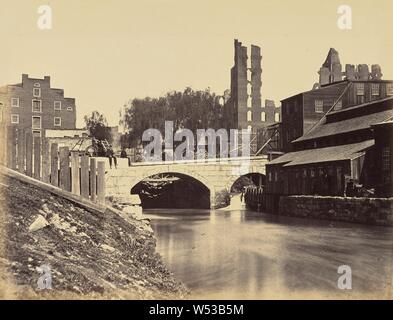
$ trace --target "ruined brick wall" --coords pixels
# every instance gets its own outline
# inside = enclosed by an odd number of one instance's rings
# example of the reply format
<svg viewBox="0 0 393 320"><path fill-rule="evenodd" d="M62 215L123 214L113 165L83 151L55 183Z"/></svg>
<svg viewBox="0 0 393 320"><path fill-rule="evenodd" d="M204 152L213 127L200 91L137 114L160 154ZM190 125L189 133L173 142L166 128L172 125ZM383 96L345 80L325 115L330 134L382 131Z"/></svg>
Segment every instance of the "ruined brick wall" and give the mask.
<svg viewBox="0 0 393 320"><path fill-rule="evenodd" d="M266 127L268 125L274 123L274 116L275 108L270 106L266 107L262 105L262 98L261 91L262 85L261 50L259 46L251 45L249 52L247 52L247 47L237 40L234 43L235 54L234 65L231 71L231 94L230 103L228 107L228 122L230 122L233 128L242 129L246 129L250 126L254 133L260 128ZM251 113L251 119L248 117Z"/></svg>
<svg viewBox="0 0 393 320"><path fill-rule="evenodd" d="M279 214L281 215L306 218L321 219L376 225L393 226L393 198L360 198L338 197L306 196L281 196L279 202Z"/></svg>

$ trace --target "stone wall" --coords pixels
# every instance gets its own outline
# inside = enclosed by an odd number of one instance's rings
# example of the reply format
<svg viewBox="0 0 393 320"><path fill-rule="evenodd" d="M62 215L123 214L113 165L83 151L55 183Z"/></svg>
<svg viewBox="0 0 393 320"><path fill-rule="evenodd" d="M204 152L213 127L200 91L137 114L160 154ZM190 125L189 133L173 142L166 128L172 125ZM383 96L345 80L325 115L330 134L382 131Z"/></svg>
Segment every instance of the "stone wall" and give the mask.
<svg viewBox="0 0 393 320"><path fill-rule="evenodd" d="M281 196L279 203L279 214L289 216L331 220L377 225L393 226L393 198L366 198L334 197L310 196Z"/></svg>

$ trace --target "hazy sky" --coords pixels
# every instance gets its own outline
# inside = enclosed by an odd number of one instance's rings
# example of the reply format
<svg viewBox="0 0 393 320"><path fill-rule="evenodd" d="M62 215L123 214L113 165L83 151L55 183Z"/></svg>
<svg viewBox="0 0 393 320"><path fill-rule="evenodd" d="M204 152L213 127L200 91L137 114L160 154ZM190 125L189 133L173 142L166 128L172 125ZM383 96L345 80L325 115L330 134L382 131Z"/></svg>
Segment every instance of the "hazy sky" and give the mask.
<svg viewBox="0 0 393 320"><path fill-rule="evenodd" d="M1 41L0 66L0 85L20 82L22 72L34 77L51 76L52 86L65 89L66 96L76 98L79 126L83 125L83 115L96 109L103 113L112 125L118 124L118 112L129 98L160 95L170 90L181 90L188 86L198 90L210 87L215 93L222 93L230 84L230 69L233 64L233 39L237 38L245 44L256 44L262 47L262 99L273 99L277 101L301 91L309 90L318 79L317 72L331 46L339 51L342 64L380 63L385 79L393 79L393 16L392 0L371 0L341 1L311 0L307 1L229 0L129 0L125 1L83 0L41 1L29 0L0 0L0 37ZM353 12L353 29L344 31L337 27L337 9L340 4L351 5ZM53 12L53 30L41 30L37 27L38 7L44 4L49 4Z"/></svg>

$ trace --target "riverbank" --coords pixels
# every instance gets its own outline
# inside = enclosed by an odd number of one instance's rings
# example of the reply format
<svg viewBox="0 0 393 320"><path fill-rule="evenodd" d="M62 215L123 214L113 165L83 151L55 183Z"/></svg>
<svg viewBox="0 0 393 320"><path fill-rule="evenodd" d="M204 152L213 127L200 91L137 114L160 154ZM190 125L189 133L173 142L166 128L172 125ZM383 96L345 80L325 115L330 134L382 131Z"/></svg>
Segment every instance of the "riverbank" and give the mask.
<svg viewBox="0 0 393 320"><path fill-rule="evenodd" d="M173 277L172 273L168 270L155 250L156 242L152 229L145 221L140 221L122 216L111 210L107 210L103 213L83 208L68 200L18 180L0 175L0 201L1 207L0 223L1 227L0 264L0 298L23 299L131 299L182 298L187 295L187 291L183 285ZM52 290L39 290L37 282L40 276L39 268L44 265L49 265L52 279Z"/></svg>

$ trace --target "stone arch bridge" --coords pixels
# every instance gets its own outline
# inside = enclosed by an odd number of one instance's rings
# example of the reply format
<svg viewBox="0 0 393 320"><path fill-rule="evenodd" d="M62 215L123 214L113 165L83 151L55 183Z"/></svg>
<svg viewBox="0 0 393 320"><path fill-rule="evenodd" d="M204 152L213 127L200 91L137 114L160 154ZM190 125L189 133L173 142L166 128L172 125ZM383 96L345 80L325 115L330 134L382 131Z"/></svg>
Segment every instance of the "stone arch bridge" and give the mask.
<svg viewBox="0 0 393 320"><path fill-rule="evenodd" d="M257 156L259 157L244 158L240 157L236 158L196 160L188 160L168 162L159 162L135 163L130 166L125 166L119 165L117 169L107 167L106 180L106 196L125 196L130 194L133 187L143 180L154 175L167 173L180 174L193 178L203 184L210 192L210 207L214 209L219 206L218 199L219 195L224 191L230 191L231 187L236 180L242 176L253 173L257 173L265 175L265 165L268 161L266 156Z"/></svg>

